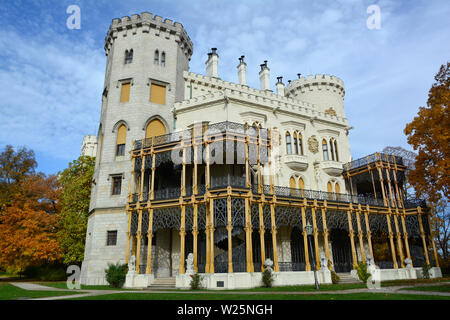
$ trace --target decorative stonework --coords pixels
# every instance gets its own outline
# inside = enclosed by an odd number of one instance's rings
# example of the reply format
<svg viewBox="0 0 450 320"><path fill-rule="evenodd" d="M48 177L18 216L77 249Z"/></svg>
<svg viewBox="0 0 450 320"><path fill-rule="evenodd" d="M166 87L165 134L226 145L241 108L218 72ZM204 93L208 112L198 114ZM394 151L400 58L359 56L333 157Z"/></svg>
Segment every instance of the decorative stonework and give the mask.
<svg viewBox="0 0 450 320"><path fill-rule="evenodd" d="M325 114L333 116L337 116L337 114L335 110L333 109L335 108L330 107L330 108L325 110L324 112Z"/></svg>
<svg viewBox="0 0 450 320"><path fill-rule="evenodd" d="M314 154L315 154L319 151L318 146L319 148L319 143L315 135L312 135L308 140L308 147L309 151L310 151Z"/></svg>

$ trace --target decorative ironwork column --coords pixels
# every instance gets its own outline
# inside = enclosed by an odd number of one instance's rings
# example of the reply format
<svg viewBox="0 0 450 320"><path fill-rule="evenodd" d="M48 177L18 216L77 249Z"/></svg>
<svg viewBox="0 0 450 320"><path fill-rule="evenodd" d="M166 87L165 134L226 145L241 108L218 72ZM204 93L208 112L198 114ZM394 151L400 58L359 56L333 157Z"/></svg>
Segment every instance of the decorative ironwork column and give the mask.
<svg viewBox="0 0 450 320"><path fill-rule="evenodd" d="M352 204L349 205L349 209L347 212L348 223L349 229L349 234L351 246L353 262L353 269L356 269L357 263L357 258L354 240L354 232L352 224L352 216L351 218L352 210Z"/></svg>
<svg viewBox="0 0 450 320"><path fill-rule="evenodd" d="M257 167L258 187L258 191L261 195L263 192L263 186L261 168L261 160L260 156L261 148L261 136L260 127L258 127L257 134L258 132L257 145Z"/></svg>
<svg viewBox="0 0 450 320"><path fill-rule="evenodd" d="M374 258L373 250L372 245L371 233L370 229L369 218L370 209L369 205L366 205L366 211L364 214L365 218L366 232L369 249L369 253L372 259L375 261Z"/></svg>
<svg viewBox="0 0 450 320"><path fill-rule="evenodd" d="M377 161L376 166L378 171L380 182L381 189L382 193L384 206L387 206L387 202L384 185L384 181L382 171L380 166L382 165L378 162ZM377 152L376 155L377 156L379 157L379 155ZM381 162L381 158L378 159L380 159L379 161Z"/></svg>
<svg viewBox="0 0 450 320"><path fill-rule="evenodd" d="M268 141L270 141L268 145L268 156L269 174L270 192L272 195L274 192L274 187L273 174L272 169L273 171L272 164L271 156L272 152L272 143L273 145L272 136L272 129L269 129L268 134Z"/></svg>
<svg viewBox="0 0 450 320"><path fill-rule="evenodd" d="M145 160L146 156L144 154L142 157L142 161L140 173L140 180L139 201L143 201L144 180L145 176Z"/></svg>
<svg viewBox="0 0 450 320"><path fill-rule="evenodd" d="M311 271L310 261L309 257L308 238L306 227L307 223L306 222L306 217L305 210L307 205L307 201L305 197L303 201L303 206L301 207L302 221L302 225L303 233L302 231L304 247L305 259L305 271Z"/></svg>
<svg viewBox="0 0 450 320"><path fill-rule="evenodd" d="M265 230L264 222L263 211L264 193L262 196L261 202L258 203L259 215L259 222L260 226L259 228L260 238L261 258L261 269L262 273L264 271L265 253L265 245L264 236Z"/></svg>
<svg viewBox="0 0 450 320"><path fill-rule="evenodd" d="M152 160L151 177L151 182L150 199L153 200L154 200L154 193L155 177L156 163L156 158L153 147L152 145ZM154 138L155 137L151 138L154 139Z"/></svg>
<svg viewBox="0 0 450 320"><path fill-rule="evenodd" d="M180 237L180 260L179 273L184 275L185 271L185 267L184 263L185 259L185 234L186 236L185 227L185 212L186 208L185 205L181 204L181 224L179 233ZM180 201L182 201L181 198Z"/></svg>
<svg viewBox="0 0 450 320"><path fill-rule="evenodd" d="M274 208L276 201L276 196L273 196L273 200L270 204L271 215L271 219L272 231L271 229L272 238L274 265L274 270L275 272L279 272L279 266L277 252L277 242L276 238L277 232L275 218L275 208Z"/></svg>
<svg viewBox="0 0 450 320"><path fill-rule="evenodd" d="M209 270L210 274L215 272L214 265L215 254L214 253L214 230L215 232L214 223L214 200L210 198L209 205L209 213L210 217L209 221L210 227L209 231L210 231L210 257L210 265Z"/></svg>
<svg viewBox="0 0 450 320"><path fill-rule="evenodd" d="M356 211L357 225L358 231L358 235L360 248L362 261L366 264L365 251L363 240L363 234L361 226L360 218L360 214L362 211L362 209L361 204L358 204L358 208Z"/></svg>
<svg viewBox="0 0 450 320"><path fill-rule="evenodd" d="M139 215L138 220L138 229L136 237L137 237L137 243L136 262L136 271L138 275L140 272L140 263L141 245L141 238L142 216L142 209L139 209L138 212Z"/></svg>
<svg viewBox="0 0 450 320"><path fill-rule="evenodd" d="M247 196L245 199L245 227L244 229L246 233L246 258L247 266L246 268L247 272L253 272L254 266L253 268L252 247L252 232L251 217L250 210L249 199Z"/></svg>
<svg viewBox="0 0 450 320"><path fill-rule="evenodd" d="M328 262L331 261L329 249L329 234L327 226L326 216L327 202L325 199L324 202L323 206L321 210L322 215L323 227L323 234L324 240L325 252L327 260L327 266L330 269L328 270L332 270L332 266Z"/></svg>
<svg viewBox="0 0 450 320"><path fill-rule="evenodd" d="M391 250L394 267L396 269L398 269L398 265L396 255L394 242L393 238L393 234L390 219L391 214L392 216L392 212L390 208L388 208L388 214L386 214L387 224L388 225L389 239Z"/></svg>
<svg viewBox="0 0 450 320"><path fill-rule="evenodd" d="M394 220L394 224L396 232L396 236L397 248L400 258L401 262L401 268L404 268L405 266L404 261L404 257L402 245L401 235L397 217L399 214L398 208L396 208L396 211L394 215L393 216Z"/></svg>
<svg viewBox="0 0 450 320"><path fill-rule="evenodd" d="M404 244L405 245L407 258L411 260L412 261L410 253L410 251L408 239L408 234L407 232L405 219L406 211L404 207L403 206L403 211L401 215L401 219L403 232Z"/></svg>
<svg viewBox="0 0 450 320"><path fill-rule="evenodd" d="M311 207L312 212L313 228L313 233L315 248L316 268L316 270L320 270L320 260L319 253L318 234L318 230L316 220L316 208L318 207L317 203L317 199L315 199L314 202L312 209Z"/></svg>
<svg viewBox="0 0 450 320"><path fill-rule="evenodd" d="M249 159L249 141L248 128L248 124L246 124L245 127L246 136L245 139L245 166L246 184L247 188L250 188L251 186L250 172Z"/></svg>
<svg viewBox="0 0 450 320"><path fill-rule="evenodd" d="M198 151L195 134L193 133L192 141L193 141L194 158L193 175L193 190L192 194L195 195L199 194L198 193L197 181L198 179Z"/></svg>
<svg viewBox="0 0 450 320"><path fill-rule="evenodd" d="M420 232L420 233L422 240L424 251L424 253L427 265L431 265L430 264L428 253L428 250L426 242L425 234L423 226L422 217L422 211L420 207L417 207L418 215L417 214L419 224Z"/></svg>
<svg viewBox="0 0 450 320"><path fill-rule="evenodd" d="M231 194L231 188L229 185L227 188L228 195L227 198L227 222L228 242L228 273L233 273L232 250L232 228L233 230L232 221L232 215Z"/></svg>
<svg viewBox="0 0 450 320"><path fill-rule="evenodd" d="M147 236L148 238L147 257L147 263L146 270L146 274L151 274L152 272L151 264L152 262L151 257L152 247L153 231L152 233L153 225L153 210L151 207L149 210L149 223Z"/></svg>
<svg viewBox="0 0 450 320"><path fill-rule="evenodd" d="M127 211L128 217L128 223L127 236L126 253L126 262L128 265L130 254L130 249L131 231L131 220L132 212L129 208Z"/></svg>
<svg viewBox="0 0 450 320"><path fill-rule="evenodd" d="M193 245L194 265L194 269L197 273L198 271L198 221L198 205L195 201L195 199L194 195L192 195L193 203L193 227L192 231L193 239Z"/></svg>

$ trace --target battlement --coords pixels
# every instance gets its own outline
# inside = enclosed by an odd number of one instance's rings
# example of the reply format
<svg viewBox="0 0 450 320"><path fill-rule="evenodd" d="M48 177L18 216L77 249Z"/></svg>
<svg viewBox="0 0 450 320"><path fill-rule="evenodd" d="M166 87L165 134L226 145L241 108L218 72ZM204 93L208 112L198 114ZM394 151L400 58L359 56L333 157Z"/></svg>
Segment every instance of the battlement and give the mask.
<svg viewBox="0 0 450 320"><path fill-rule="evenodd" d="M107 56L112 45L112 44L120 32L126 32L130 31L133 35L139 31L143 33L149 33L151 29L158 35L164 35L167 37L174 37L176 42L177 41L189 59L191 58L193 51L193 43L181 23L166 19L163 22L163 18L157 15L153 15L147 12L143 12L141 15L135 14L130 17L128 16L113 19L105 39L105 51Z"/></svg>
<svg viewBox="0 0 450 320"><path fill-rule="evenodd" d="M340 78L330 75L326 75L318 74L316 75L309 75L306 77L302 77L293 81L286 87L285 91L287 96L296 96L295 91L300 91L320 89L330 90L334 91L342 97L343 100L345 93L344 82Z"/></svg>

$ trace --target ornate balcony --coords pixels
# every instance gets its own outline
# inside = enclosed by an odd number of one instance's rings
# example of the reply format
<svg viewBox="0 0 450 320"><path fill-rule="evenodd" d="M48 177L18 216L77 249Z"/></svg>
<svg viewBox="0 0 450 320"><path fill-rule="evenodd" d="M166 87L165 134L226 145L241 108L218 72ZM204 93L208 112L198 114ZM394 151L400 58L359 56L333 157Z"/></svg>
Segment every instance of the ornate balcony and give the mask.
<svg viewBox="0 0 450 320"><path fill-rule="evenodd" d="M307 169L308 167L307 157L302 155L285 155L284 158L284 162L287 166L293 170L298 171L303 171Z"/></svg>
<svg viewBox="0 0 450 320"><path fill-rule="evenodd" d="M342 163L330 160L327 161L322 161L320 167L321 165L322 170L326 172L328 175L337 177L342 175L343 169Z"/></svg>

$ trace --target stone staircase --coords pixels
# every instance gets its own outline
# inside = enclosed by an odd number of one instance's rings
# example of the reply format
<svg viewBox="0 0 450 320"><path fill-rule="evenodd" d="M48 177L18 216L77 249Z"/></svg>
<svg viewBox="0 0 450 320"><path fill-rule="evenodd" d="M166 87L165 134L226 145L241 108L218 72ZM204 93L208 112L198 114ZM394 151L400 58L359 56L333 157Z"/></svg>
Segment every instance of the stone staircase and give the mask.
<svg viewBox="0 0 450 320"><path fill-rule="evenodd" d="M339 275L340 281L339 279L339 284L357 283L361 283L363 282L358 279L354 279L356 278L352 277L350 273L337 273L338 277Z"/></svg>
<svg viewBox="0 0 450 320"><path fill-rule="evenodd" d="M168 289L175 289L176 287L176 281L175 277L165 277L163 278L155 278L151 285L147 287L149 288L147 289L157 289L161 290Z"/></svg>

